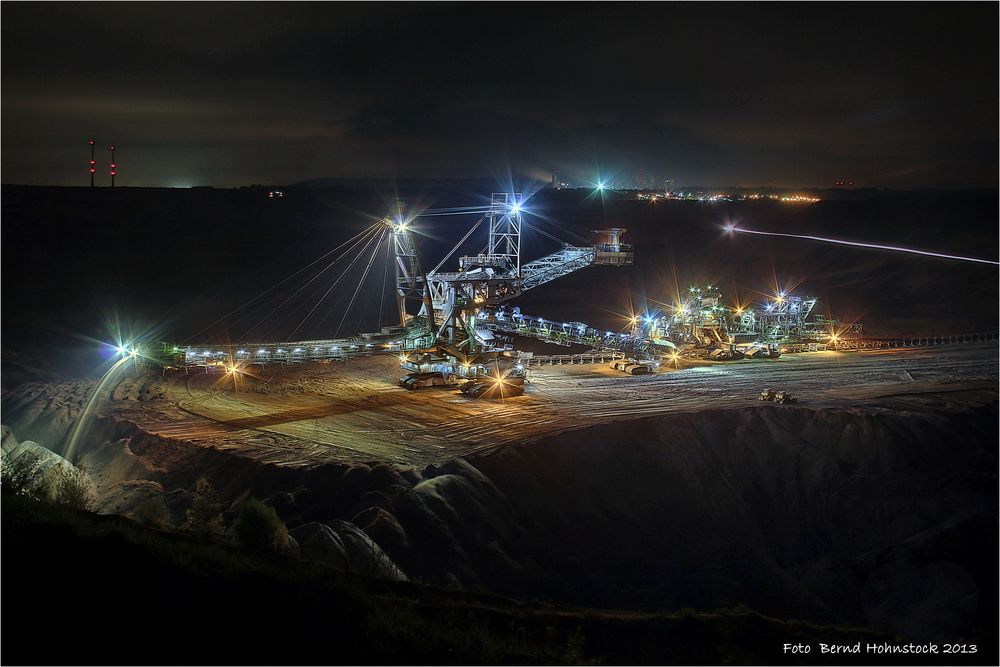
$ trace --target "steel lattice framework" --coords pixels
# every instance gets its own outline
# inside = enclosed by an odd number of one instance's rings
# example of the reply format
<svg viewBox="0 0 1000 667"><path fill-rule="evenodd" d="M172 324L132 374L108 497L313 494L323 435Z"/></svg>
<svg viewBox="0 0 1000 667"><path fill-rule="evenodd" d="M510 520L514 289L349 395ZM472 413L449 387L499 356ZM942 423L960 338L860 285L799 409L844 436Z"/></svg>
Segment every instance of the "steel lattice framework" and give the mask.
<svg viewBox="0 0 1000 667"><path fill-rule="evenodd" d="M492 193L491 204L487 217L489 222L488 261L493 265L511 270L518 275L520 271L520 241L522 221L521 208L522 198L520 193Z"/></svg>
<svg viewBox="0 0 1000 667"><path fill-rule="evenodd" d="M412 234L404 222L387 221L392 230L392 245L395 256L397 296L401 325L410 325L414 318L407 314L406 303L419 300L422 304L418 316L430 325L434 340L457 354L469 354L492 346L492 335L487 325L492 322L498 307L529 290L583 268L596 264L623 266L632 263L632 246L618 242L622 230L609 230L610 244L583 247L566 244L552 254L521 265L522 197L520 193L492 193L490 206L485 216L488 223L488 240L485 254L460 257L458 271L421 273ZM457 245L448 256L459 250Z"/></svg>

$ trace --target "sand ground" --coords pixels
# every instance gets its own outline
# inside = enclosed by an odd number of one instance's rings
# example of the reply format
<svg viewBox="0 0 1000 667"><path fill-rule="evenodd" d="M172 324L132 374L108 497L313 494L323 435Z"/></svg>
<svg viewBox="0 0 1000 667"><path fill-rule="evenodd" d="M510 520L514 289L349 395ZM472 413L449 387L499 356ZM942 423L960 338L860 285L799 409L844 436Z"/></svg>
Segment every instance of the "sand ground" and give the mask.
<svg viewBox="0 0 1000 667"><path fill-rule="evenodd" d="M394 356L376 356L340 364L318 363L250 370L239 378L193 373L164 378L131 370L101 407L101 413L134 422L152 434L229 451L279 465L308 467L332 461L349 462L383 461L405 465L433 464L553 433L600 423L660 414L760 405L757 394L767 388L790 390L804 406L870 409L920 410L932 404L959 401L969 392L997 392L998 353L993 343L945 346L891 351L802 353L776 359L713 363L684 361L650 376L628 376L602 365L559 366L531 369L526 395L499 401L472 400L453 389L403 390L395 384L402 373ZM142 395L152 400L133 400Z"/></svg>

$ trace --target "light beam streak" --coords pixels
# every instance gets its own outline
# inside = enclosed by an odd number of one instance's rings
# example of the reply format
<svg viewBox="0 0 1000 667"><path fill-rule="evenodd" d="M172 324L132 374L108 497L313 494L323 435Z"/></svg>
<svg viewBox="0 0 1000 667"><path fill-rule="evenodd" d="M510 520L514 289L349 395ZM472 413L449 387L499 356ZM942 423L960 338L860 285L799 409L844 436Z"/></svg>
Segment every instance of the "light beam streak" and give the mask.
<svg viewBox="0 0 1000 667"><path fill-rule="evenodd" d="M767 232L736 227L735 225L727 225L724 229L728 232L737 232L760 235L803 239L841 245L906 253L962 261L980 263L1000 266L1000 262L992 260L947 254L904 247L859 242L808 235L800 235L784 233Z"/></svg>
<svg viewBox="0 0 1000 667"><path fill-rule="evenodd" d="M110 386L111 379L115 372L129 362L135 358L127 355L116 361L100 379L90 392L78 417L69 433L63 457L73 463L76 448L84 431L89 427L103 394Z"/></svg>

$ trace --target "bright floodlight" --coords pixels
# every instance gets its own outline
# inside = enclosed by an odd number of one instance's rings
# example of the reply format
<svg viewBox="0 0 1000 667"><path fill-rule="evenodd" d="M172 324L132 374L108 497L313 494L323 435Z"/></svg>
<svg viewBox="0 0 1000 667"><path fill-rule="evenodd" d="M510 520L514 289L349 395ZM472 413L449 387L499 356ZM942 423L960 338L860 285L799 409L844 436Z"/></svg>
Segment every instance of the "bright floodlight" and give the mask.
<svg viewBox="0 0 1000 667"><path fill-rule="evenodd" d="M727 233L731 233L734 231L735 227L732 223L729 223L725 225L724 229Z"/></svg>
<svg viewBox="0 0 1000 667"><path fill-rule="evenodd" d="M519 214L521 211L521 204L519 203L515 203L511 205L511 212L514 214Z"/></svg>
<svg viewBox="0 0 1000 667"><path fill-rule="evenodd" d="M603 191L605 187L605 184L602 182L598 182L597 186L597 190L599 191Z"/></svg>
<svg viewBox="0 0 1000 667"><path fill-rule="evenodd" d="M383 219L383 223L395 232L404 232L408 231L408 222L401 219L394 219L387 217Z"/></svg>

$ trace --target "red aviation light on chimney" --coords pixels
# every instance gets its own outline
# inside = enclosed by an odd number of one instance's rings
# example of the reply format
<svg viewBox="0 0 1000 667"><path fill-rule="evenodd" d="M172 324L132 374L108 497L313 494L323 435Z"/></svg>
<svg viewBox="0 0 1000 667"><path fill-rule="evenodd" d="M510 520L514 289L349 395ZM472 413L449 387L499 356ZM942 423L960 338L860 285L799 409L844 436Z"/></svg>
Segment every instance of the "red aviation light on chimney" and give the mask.
<svg viewBox="0 0 1000 667"><path fill-rule="evenodd" d="M89 143L91 153L89 165L90 177L90 187L94 188L95 182L94 183L96 167L95 154L95 140L90 138Z"/></svg>
<svg viewBox="0 0 1000 667"><path fill-rule="evenodd" d="M115 177L117 173L117 166L116 162L115 157L116 146L112 145L109 148L111 153L110 166L109 173L111 177L111 188L115 187Z"/></svg>

